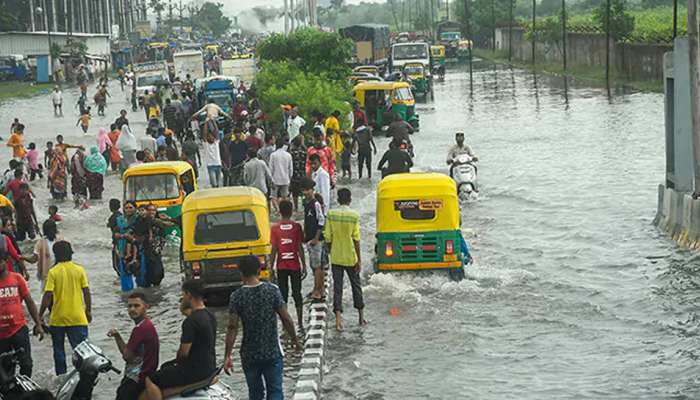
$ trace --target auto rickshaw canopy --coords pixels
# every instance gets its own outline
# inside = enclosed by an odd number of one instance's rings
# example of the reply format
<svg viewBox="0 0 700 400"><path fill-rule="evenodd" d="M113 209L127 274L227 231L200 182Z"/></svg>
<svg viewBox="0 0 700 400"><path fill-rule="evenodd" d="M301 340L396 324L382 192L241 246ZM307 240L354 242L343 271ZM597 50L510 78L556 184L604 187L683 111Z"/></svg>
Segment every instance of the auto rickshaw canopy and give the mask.
<svg viewBox="0 0 700 400"><path fill-rule="evenodd" d="M356 99L360 104L361 107L365 107L365 92L370 91L386 91L391 92L391 103L396 104L415 105L415 100L411 94L410 85L408 82L384 81L367 81L365 82L361 82L354 86L353 91Z"/></svg>
<svg viewBox="0 0 700 400"><path fill-rule="evenodd" d="M193 258L205 258L208 252L213 251L239 250L249 248L251 254L257 254L256 248L263 247L261 251L269 253L270 239L270 227L267 200L260 190L251 187L236 186L228 187L203 189L192 193L185 200L182 207L183 249L186 260ZM199 216L203 214L213 214L230 212L247 211L253 214L258 232L258 237L254 240L224 242L211 244L195 244L195 233ZM231 247L235 244L235 249Z"/></svg>
<svg viewBox="0 0 700 400"><path fill-rule="evenodd" d="M164 161L160 162L156 162L146 163L129 167L124 173L122 178L125 183L130 176L153 175L170 173L179 176L188 171L194 171L192 167L188 162L180 161Z"/></svg>
<svg viewBox="0 0 700 400"><path fill-rule="evenodd" d="M432 45L434 46L430 46L430 50L431 56L436 57L445 57L446 49L444 45Z"/></svg>
<svg viewBox="0 0 700 400"><path fill-rule="evenodd" d="M408 173L394 174L385 178L379 183L377 191L376 214L377 233L444 231L460 229L460 217L459 202L455 182L450 178L442 173ZM421 216L416 218L405 218L407 211Z"/></svg>

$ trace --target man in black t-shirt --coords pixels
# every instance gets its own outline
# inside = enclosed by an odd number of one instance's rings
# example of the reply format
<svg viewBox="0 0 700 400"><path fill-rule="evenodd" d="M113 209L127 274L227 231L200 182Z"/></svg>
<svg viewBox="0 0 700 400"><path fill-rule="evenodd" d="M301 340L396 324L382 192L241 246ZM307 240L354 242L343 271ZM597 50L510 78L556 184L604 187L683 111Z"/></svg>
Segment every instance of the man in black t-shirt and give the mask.
<svg viewBox="0 0 700 400"><path fill-rule="evenodd" d="M149 375L146 380L146 395L149 400L159 400L163 398L162 390L166 388L189 385L207 379L216 369L216 354L215 350L216 330L216 320L213 314L207 310L204 304L202 283L198 281L190 280L183 283L181 308L193 310L182 324L182 333L180 346L177 352L176 361L177 365L161 369Z"/></svg>

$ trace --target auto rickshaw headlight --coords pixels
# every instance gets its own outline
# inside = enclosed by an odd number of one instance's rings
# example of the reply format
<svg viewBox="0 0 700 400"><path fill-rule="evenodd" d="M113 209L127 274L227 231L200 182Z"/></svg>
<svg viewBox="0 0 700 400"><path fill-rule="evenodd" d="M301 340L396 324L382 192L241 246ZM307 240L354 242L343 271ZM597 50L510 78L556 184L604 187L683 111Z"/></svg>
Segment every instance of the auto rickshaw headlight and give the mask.
<svg viewBox="0 0 700 400"><path fill-rule="evenodd" d="M385 256L388 257L393 257L394 253L393 249L393 245L391 241L387 241L386 243L385 241Z"/></svg>

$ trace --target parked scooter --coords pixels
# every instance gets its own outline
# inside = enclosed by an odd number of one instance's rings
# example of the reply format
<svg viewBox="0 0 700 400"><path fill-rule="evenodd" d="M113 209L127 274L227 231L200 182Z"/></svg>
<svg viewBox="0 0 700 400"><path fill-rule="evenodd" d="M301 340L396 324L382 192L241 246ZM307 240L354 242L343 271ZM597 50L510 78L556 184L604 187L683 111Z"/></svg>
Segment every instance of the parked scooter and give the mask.
<svg viewBox="0 0 700 400"><path fill-rule="evenodd" d="M450 174L457 186L458 195L461 200L465 201L476 196L478 192L477 183L477 170L476 163L477 159L473 158L467 154L461 154L454 159L450 169Z"/></svg>
<svg viewBox="0 0 700 400"><path fill-rule="evenodd" d="M91 400L94 388L101 373L114 372L118 374L122 374L103 353L100 348L92 344L88 339L75 347L72 359L74 369L67 375L65 380L56 393L56 400ZM14 374L18 364L19 352L14 350L0 355L0 365L6 365L12 367L8 371L0 367L0 400L12 400L19 399L24 394L33 390L40 389L39 385L26 376ZM229 387L217 381L219 370L208 379L186 387L166 389L164 396L171 400L231 400L235 399Z"/></svg>

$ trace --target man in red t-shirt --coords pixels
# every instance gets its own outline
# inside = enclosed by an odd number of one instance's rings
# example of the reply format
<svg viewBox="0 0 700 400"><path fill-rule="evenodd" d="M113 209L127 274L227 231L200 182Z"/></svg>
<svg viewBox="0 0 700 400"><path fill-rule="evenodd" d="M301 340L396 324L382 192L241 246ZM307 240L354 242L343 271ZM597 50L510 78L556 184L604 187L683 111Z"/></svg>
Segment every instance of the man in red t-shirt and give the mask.
<svg viewBox="0 0 700 400"><path fill-rule="evenodd" d="M288 200L280 200L279 209L282 219L271 228L272 262L276 267L279 289L286 304L288 302L289 282L291 282L292 294L297 312L299 327L303 326L302 312L303 300L301 290L301 282L306 276L306 265L303 247L304 237L302 226L298 223L291 220L293 208L292 202Z"/></svg>
<svg viewBox="0 0 700 400"><path fill-rule="evenodd" d="M12 238L8 234L11 227L11 221L3 221L3 226L0 230L0 252L4 252L7 253L7 257L5 261L0 261L2 263L6 264L8 272L16 272L21 273L25 280L29 278L26 267L24 264L24 260L21 255L17 250L17 248L13 242ZM20 271L15 271L14 262L16 262L18 267L20 268Z"/></svg>
<svg viewBox="0 0 700 400"><path fill-rule="evenodd" d="M32 376L32 363L29 333L21 303L24 302L35 324L34 332L42 341L44 332L39 317L37 307L31 296L26 282L22 276L7 269L7 262L9 255L6 251L0 249L0 353L21 349L21 353L18 355L21 375Z"/></svg>
<svg viewBox="0 0 700 400"><path fill-rule="evenodd" d="M118 331L113 328L106 334L114 339L126 363L125 376L117 390L117 400L130 400L139 398L140 393L145 389L145 379L147 375L155 371L159 364L159 339L156 329L146 314L149 307L144 292L132 292L129 296L127 302L128 314L136 325L132 331L128 343L125 343Z"/></svg>

